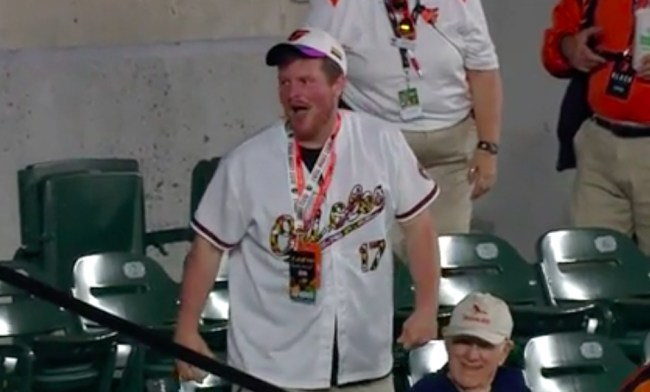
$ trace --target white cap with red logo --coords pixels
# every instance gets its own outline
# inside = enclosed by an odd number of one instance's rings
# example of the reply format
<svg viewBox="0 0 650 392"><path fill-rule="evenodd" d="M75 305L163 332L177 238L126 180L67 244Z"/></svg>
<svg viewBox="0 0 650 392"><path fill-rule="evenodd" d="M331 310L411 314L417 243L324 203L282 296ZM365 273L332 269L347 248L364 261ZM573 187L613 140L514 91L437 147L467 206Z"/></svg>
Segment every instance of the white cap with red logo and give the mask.
<svg viewBox="0 0 650 392"><path fill-rule="evenodd" d="M513 320L507 304L502 300L487 293L471 293L457 304L452 313L450 322L444 332L444 337L465 336L470 336L478 338L494 345L499 344L511 337L513 326Z"/></svg>
<svg viewBox="0 0 650 392"><path fill-rule="evenodd" d="M328 57L341 67L343 74L347 74L347 61L345 51L339 42L329 34L322 30L310 27L305 27L294 31L290 35L287 41L277 44L268 51L266 57L266 64L270 66L274 66L278 65L282 58L288 51L299 52L306 57L315 58L319 58Z"/></svg>

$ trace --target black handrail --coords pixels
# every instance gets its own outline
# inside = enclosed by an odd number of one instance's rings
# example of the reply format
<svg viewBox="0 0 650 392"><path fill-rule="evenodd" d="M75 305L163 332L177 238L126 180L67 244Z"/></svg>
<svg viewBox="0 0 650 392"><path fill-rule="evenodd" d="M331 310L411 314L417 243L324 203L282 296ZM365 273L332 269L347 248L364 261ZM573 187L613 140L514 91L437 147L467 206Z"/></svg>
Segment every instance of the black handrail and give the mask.
<svg viewBox="0 0 650 392"><path fill-rule="evenodd" d="M170 355L239 386L254 392L287 392L282 389L267 382L180 345L151 329L145 328L104 311L73 297L71 293L58 290L40 281L27 276L9 267L0 265L0 280L27 292L45 301L50 302L115 331L121 334L129 336L151 347L155 347L157 351Z"/></svg>

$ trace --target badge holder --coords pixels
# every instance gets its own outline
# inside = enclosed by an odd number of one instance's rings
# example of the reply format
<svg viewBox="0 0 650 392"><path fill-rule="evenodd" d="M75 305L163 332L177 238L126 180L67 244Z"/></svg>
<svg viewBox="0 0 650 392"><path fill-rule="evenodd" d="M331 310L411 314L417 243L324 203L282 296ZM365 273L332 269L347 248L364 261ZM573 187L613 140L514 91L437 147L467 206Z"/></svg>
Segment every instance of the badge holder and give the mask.
<svg viewBox="0 0 650 392"><path fill-rule="evenodd" d="M417 89L408 85L406 89L399 91L398 95L400 106L400 117L405 121L409 121L417 118L422 115L422 108L420 104L418 93Z"/></svg>
<svg viewBox="0 0 650 392"><path fill-rule="evenodd" d="M611 96L621 99L628 99L632 85L636 75L636 72L632 64L632 57L627 50L624 55L614 63L613 69L610 75L606 90L606 93Z"/></svg>
<svg viewBox="0 0 650 392"><path fill-rule="evenodd" d="M321 251L319 243L299 241L295 249L289 254L289 271L290 275L289 294L291 299L298 302L313 303L316 301L317 293L320 287L321 265Z"/></svg>

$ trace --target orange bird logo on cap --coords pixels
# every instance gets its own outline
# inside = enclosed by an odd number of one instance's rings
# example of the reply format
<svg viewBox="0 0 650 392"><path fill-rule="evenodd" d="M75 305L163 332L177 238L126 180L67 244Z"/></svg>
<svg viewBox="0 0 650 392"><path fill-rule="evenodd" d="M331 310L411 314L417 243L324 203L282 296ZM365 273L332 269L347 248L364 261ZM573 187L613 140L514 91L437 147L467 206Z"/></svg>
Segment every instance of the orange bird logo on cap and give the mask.
<svg viewBox="0 0 650 392"><path fill-rule="evenodd" d="M299 39L308 33L309 33L309 30L301 29L293 31L288 38L288 41L295 41Z"/></svg>
<svg viewBox="0 0 650 392"><path fill-rule="evenodd" d="M478 314L488 314L484 310L479 307L479 305L475 304L474 303L473 308L474 312Z"/></svg>

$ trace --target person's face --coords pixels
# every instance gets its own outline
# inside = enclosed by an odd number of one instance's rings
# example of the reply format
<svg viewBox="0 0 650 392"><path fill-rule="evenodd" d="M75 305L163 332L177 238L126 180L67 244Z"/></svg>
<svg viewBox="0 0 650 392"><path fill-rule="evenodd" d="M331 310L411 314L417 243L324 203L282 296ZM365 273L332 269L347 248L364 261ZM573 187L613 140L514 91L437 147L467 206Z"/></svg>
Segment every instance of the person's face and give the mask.
<svg viewBox="0 0 650 392"><path fill-rule="evenodd" d="M478 338L467 336L459 336L446 339L446 344L449 357L449 375L452 381L464 390L473 391L488 390L493 380L497 370L505 361L511 349L512 345L511 341L505 341L498 345L493 345Z"/></svg>
<svg viewBox="0 0 650 392"><path fill-rule="evenodd" d="M320 130L330 119L338 105L338 100L343 89L344 78L340 76L337 80L329 81L324 71L322 59L310 59L296 58L279 67L278 75L279 87L279 96L284 112L297 139L308 140L317 138Z"/></svg>

